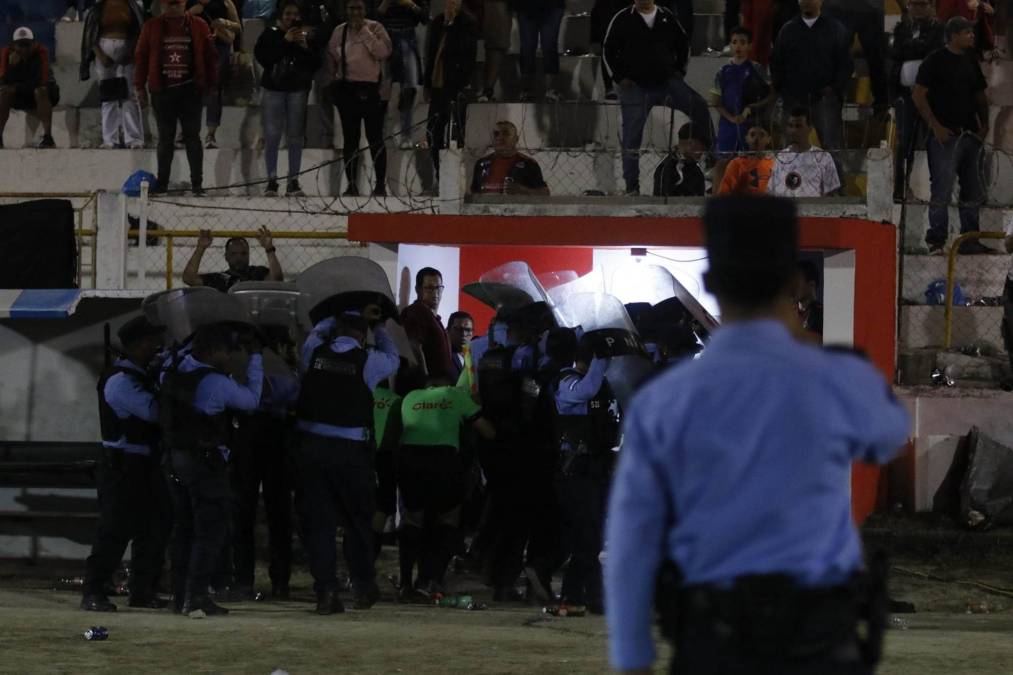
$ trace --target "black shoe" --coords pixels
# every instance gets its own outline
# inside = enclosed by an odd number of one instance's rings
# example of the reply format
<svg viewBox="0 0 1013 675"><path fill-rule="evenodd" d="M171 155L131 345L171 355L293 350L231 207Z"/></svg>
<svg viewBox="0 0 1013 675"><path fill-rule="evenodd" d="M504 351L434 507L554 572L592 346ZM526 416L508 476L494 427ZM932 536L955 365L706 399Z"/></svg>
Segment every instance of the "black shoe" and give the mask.
<svg viewBox="0 0 1013 675"><path fill-rule="evenodd" d="M149 195L163 195L168 192L168 188L167 184L159 184L157 183L149 188Z"/></svg>
<svg viewBox="0 0 1013 675"><path fill-rule="evenodd" d="M55 142L53 138L50 134L44 134L36 147L42 149L55 148Z"/></svg>
<svg viewBox="0 0 1013 675"><path fill-rule="evenodd" d="M361 592L356 591L354 595L353 608L360 610L370 609L380 598L380 591L376 585L372 584L370 587Z"/></svg>
<svg viewBox="0 0 1013 675"><path fill-rule="evenodd" d="M197 197L202 197L206 195L206 193L202 186L198 184L191 186L191 192L192 196Z"/></svg>
<svg viewBox="0 0 1013 675"><path fill-rule="evenodd" d="M300 185L298 180L290 180L287 185L286 190L286 197L304 197L305 194Z"/></svg>
<svg viewBox="0 0 1013 675"><path fill-rule="evenodd" d="M323 593L317 595L316 614L323 616L338 613L343 613L346 609L338 596L337 591L330 591Z"/></svg>
<svg viewBox="0 0 1013 675"><path fill-rule="evenodd" d="M359 191L356 185L351 185L346 188L342 196L349 197L359 197Z"/></svg>
<svg viewBox="0 0 1013 675"><path fill-rule="evenodd" d="M81 609L86 611L107 612L113 612L117 611L117 606L108 600L108 598L102 595L85 595L80 604Z"/></svg>
<svg viewBox="0 0 1013 675"><path fill-rule="evenodd" d="M277 197L279 189L279 185L277 181L273 180L269 180L265 189L264 196L269 197Z"/></svg>
<svg viewBox="0 0 1013 675"><path fill-rule="evenodd" d="M143 596L139 597L135 596L131 596L128 602L128 606L134 608L163 609L167 607L169 602L155 595Z"/></svg>
<svg viewBox="0 0 1013 675"><path fill-rule="evenodd" d="M493 596L493 600L497 602L521 602L525 601L525 597L514 586L500 586L495 588Z"/></svg>
<svg viewBox="0 0 1013 675"><path fill-rule="evenodd" d="M193 619L201 619L207 616L213 616L217 615L221 616L228 615L230 610L218 605L207 595L197 599L189 598L185 601L181 611L185 615Z"/></svg>
<svg viewBox="0 0 1013 675"><path fill-rule="evenodd" d="M415 604L428 605L433 603L433 599L425 593L417 589L413 588L404 587L398 590L397 598L397 602L403 604Z"/></svg>
<svg viewBox="0 0 1013 675"><path fill-rule="evenodd" d="M273 600L289 600L290 596L289 585L276 585L272 587L271 596Z"/></svg>
<svg viewBox="0 0 1013 675"><path fill-rule="evenodd" d="M374 197L387 197L387 192L385 186L378 186L373 190L372 195Z"/></svg>

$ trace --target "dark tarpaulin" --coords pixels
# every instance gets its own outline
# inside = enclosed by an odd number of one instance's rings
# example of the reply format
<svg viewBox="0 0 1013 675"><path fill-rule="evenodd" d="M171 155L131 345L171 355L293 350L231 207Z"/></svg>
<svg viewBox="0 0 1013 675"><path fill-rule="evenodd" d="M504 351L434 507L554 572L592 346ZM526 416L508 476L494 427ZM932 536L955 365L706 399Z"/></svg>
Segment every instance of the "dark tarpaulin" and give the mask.
<svg viewBox="0 0 1013 675"><path fill-rule="evenodd" d="M968 467L961 485L961 511L966 523L973 527L984 528L992 526L1013 524L1013 450L982 433L975 427L971 431L968 452L969 456ZM984 520L974 517L973 511L984 516Z"/></svg>
<svg viewBox="0 0 1013 675"><path fill-rule="evenodd" d="M76 288L76 247L74 235L75 216L72 204L67 200L47 199L0 206L0 289L65 289Z"/></svg>

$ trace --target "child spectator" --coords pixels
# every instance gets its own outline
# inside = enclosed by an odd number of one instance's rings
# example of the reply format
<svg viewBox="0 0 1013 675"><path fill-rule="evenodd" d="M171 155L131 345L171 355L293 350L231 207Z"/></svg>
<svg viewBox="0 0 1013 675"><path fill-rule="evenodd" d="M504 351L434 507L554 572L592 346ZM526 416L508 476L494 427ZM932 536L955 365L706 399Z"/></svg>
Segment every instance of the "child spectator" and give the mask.
<svg viewBox="0 0 1013 675"><path fill-rule="evenodd" d="M774 166L774 160L768 153L771 141L770 135L764 127L754 126L745 134L750 153L734 158L728 165L715 194L765 194Z"/></svg>
<svg viewBox="0 0 1013 675"><path fill-rule="evenodd" d="M706 189L706 180L699 163L707 147L706 134L688 122L679 129L677 151L669 153L655 169L653 184L653 196L662 197L704 196Z"/></svg>
<svg viewBox="0 0 1013 675"><path fill-rule="evenodd" d="M770 194L785 197L819 197L833 194L839 190L841 186L839 175L833 158L829 152L812 146L809 140L812 128L808 109L797 108L790 111L785 132L790 145L776 156L772 173L766 190Z"/></svg>
<svg viewBox="0 0 1013 675"><path fill-rule="evenodd" d="M56 145L51 135L52 125L52 110L59 100L59 91L49 66L49 56L45 46L35 40L34 33L28 27L20 27L14 31L11 45L0 50L0 148L3 147L3 132L12 108L34 114L42 123L44 132L37 148L52 148Z"/></svg>
<svg viewBox="0 0 1013 675"><path fill-rule="evenodd" d="M508 121L501 121L496 124L493 135L494 152L477 161L474 170L471 191L475 193L549 196L549 190L543 178L541 170L536 160L517 151L517 145L519 138L516 126Z"/></svg>
<svg viewBox="0 0 1013 675"><path fill-rule="evenodd" d="M718 156L715 168L715 182L719 184L730 157L747 148L745 137L750 127L763 124L759 119L773 95L761 72L759 65L749 60L752 38L751 34L746 28L736 27L731 32L731 62L723 66L716 74L712 91L712 102L720 115L717 139L715 149Z"/></svg>

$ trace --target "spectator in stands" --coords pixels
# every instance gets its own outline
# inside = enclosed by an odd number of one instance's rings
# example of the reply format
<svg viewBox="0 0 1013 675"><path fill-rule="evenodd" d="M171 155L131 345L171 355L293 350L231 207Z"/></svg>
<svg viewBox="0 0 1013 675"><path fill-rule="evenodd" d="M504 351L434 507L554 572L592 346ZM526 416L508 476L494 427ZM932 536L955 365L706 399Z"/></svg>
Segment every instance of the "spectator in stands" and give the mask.
<svg viewBox="0 0 1013 675"><path fill-rule="evenodd" d="M732 30L731 41L732 58L730 63L723 66L716 75L711 93L712 101L720 115L717 140L715 146L717 157L715 168L715 183L720 184L725 168L733 155L748 148L745 138L750 127L763 124L763 118L767 106L774 96L758 65L748 59L751 48L752 36L746 28L737 27Z"/></svg>
<svg viewBox="0 0 1013 675"><path fill-rule="evenodd" d="M670 10L674 14L686 33L687 37L692 44L695 24L695 13L693 5L694 0L656 0L657 4Z"/></svg>
<svg viewBox="0 0 1013 675"><path fill-rule="evenodd" d="M774 160L768 152L771 140L769 132L763 127L753 126L746 135L749 152L732 160L728 165L723 175L716 194L765 194L774 166Z"/></svg>
<svg viewBox="0 0 1013 675"><path fill-rule="evenodd" d="M835 18L846 28L848 46L852 45L856 34L861 45L862 53L868 66L873 99L873 108L880 114L885 113L889 107L886 75L884 22L885 18L884 0L825 0L825 13Z"/></svg>
<svg viewBox="0 0 1013 675"><path fill-rule="evenodd" d="M662 197L695 196L704 196L706 189L706 180L699 163L707 147L706 135L695 129L692 124L687 123L679 129L677 150L669 153L656 168L654 175L653 195Z"/></svg>
<svg viewBox="0 0 1013 675"><path fill-rule="evenodd" d="M911 94L919 66L929 53L943 46L943 25L932 16L932 0L908 0L906 13L894 30L890 56L891 70L889 79L894 103L898 142L896 147L894 197L902 200L906 193L908 172L912 164L916 146L920 146L926 130L915 107Z"/></svg>
<svg viewBox="0 0 1013 675"><path fill-rule="evenodd" d="M609 26L614 16L623 9L629 7L633 0L596 0L591 12L591 33L590 38L593 52L601 56L603 52L602 45ZM616 100L618 96L614 88L611 74L604 60L600 59L600 67L605 93L605 100Z"/></svg>
<svg viewBox="0 0 1013 675"><path fill-rule="evenodd" d="M520 69L522 81L521 101L531 101L533 96L536 61L536 52L540 43L543 59L544 95L545 101L554 102L560 100L561 96L556 87L560 66L558 43L560 28L565 9L565 0L515 0L520 36Z"/></svg>
<svg viewBox="0 0 1013 675"><path fill-rule="evenodd" d="M549 190L543 178L541 170L536 160L517 151L519 136L515 125L508 121L499 121L492 132L494 152L478 160L474 168L471 191L477 194L501 194L549 196Z"/></svg>
<svg viewBox="0 0 1013 675"><path fill-rule="evenodd" d="M447 146L446 132L448 123L452 122L455 138L462 142L464 135L464 125L466 117L466 101L465 92L470 84L476 60L478 26L474 17L461 7L461 0L446 0L444 13L435 17L429 25L427 37L424 83L426 96L430 103L427 131L427 144L430 148L437 184L439 179L439 151Z"/></svg>
<svg viewBox="0 0 1013 675"><path fill-rule="evenodd" d="M401 321L406 333L411 340L421 348L428 374L433 377L453 377L454 369L452 365L450 340L438 312L444 286L442 276L439 270L429 267L424 267L417 272L415 282L417 300L401 312Z"/></svg>
<svg viewBox="0 0 1013 675"><path fill-rule="evenodd" d="M12 108L33 114L39 119L43 126L43 135L36 147L40 148L54 148L55 144L52 135L52 110L59 100L59 90L50 70L48 50L43 45L35 40L34 33L28 27L19 27L13 33L11 45L0 50L0 148L3 147L3 133Z"/></svg>
<svg viewBox="0 0 1013 675"><path fill-rule="evenodd" d="M751 60L760 64L766 69L770 62L774 33L775 0L742 0L742 26L751 32L752 37Z"/></svg>
<svg viewBox="0 0 1013 675"><path fill-rule="evenodd" d="M726 0L723 15L723 29L724 33L725 47L722 51L722 56L727 56L731 55L731 46L732 30L736 27L741 25L741 0Z"/></svg>
<svg viewBox="0 0 1013 675"><path fill-rule="evenodd" d="M796 293L797 308L802 329L822 337L823 331L824 306L819 300L818 288L819 280L819 271L814 263L808 260L802 260L797 263L798 273L798 287Z"/></svg>
<svg viewBox="0 0 1013 675"><path fill-rule="evenodd" d="M201 17L210 27L217 54L219 76L216 85L208 88L206 100L206 121L207 131L205 147L209 149L217 148L216 132L221 122L223 106L223 95L224 83L229 72L232 58L232 47L242 28L238 13L232 0L190 0L189 13Z"/></svg>
<svg viewBox="0 0 1013 675"><path fill-rule="evenodd" d="M782 100L785 117L799 107L810 110L812 123L818 134L823 147L833 150L842 149L842 113L844 96L853 71L847 31L837 20L821 13L822 0L799 0L801 15L789 20L782 28L776 40L770 66L773 86Z"/></svg>
<svg viewBox="0 0 1013 675"><path fill-rule="evenodd" d="M87 16L82 37L80 70L79 74L82 81L89 80L91 63L95 62L99 83L102 117L102 148L110 149L120 147L121 131L123 145L131 149L143 149L144 135L140 107L132 90L134 47L144 22L142 9L136 0L98 0Z"/></svg>
<svg viewBox="0 0 1013 675"><path fill-rule="evenodd" d="M427 0L382 0L376 10L381 22L391 38L393 52L388 62L392 81L400 84L398 103L401 128L401 147L406 149L412 147L413 110L417 88L422 84L422 64L416 34L416 26L427 23L429 19L429 10Z"/></svg>
<svg viewBox="0 0 1013 675"><path fill-rule="evenodd" d="M938 0L937 13L938 20L944 24L954 17L962 17L974 23L975 41L975 52L980 60L984 52L994 49L994 32L993 23L996 12L994 0Z"/></svg>
<svg viewBox="0 0 1013 675"><path fill-rule="evenodd" d="M336 26L340 23L339 18L343 10L341 0L315 0L304 5L301 13L303 22L309 32L309 41L313 50L318 53L322 64L314 76L315 96L319 115L318 119L322 134L322 148L334 149L334 129L335 103L332 96L331 80L327 65L327 46Z"/></svg>
<svg viewBox="0 0 1013 675"><path fill-rule="evenodd" d="M495 100L495 87L499 79L500 70L507 51L510 47L512 27L513 23L508 0L470 0L467 4L467 9L479 19L484 46L485 67L483 88L478 97L478 102L489 102Z"/></svg>
<svg viewBox="0 0 1013 675"><path fill-rule="evenodd" d="M464 368L464 361L463 350L465 345L469 344L474 334L474 319L468 312L458 311L451 314L448 319L447 330L451 348L451 356L452 374L456 373L453 381L456 382Z"/></svg>
<svg viewBox="0 0 1013 675"><path fill-rule="evenodd" d="M167 192L174 151L174 142L177 120L180 125L190 171L192 192L196 195L204 194L202 185L203 155L200 138L201 97L218 83L217 57L210 30L205 22L185 12L185 0L161 0L163 11L159 17L148 20L144 25L135 50L135 67L133 84L142 109L151 101L158 131L157 168L156 184L151 191L155 194Z"/></svg>
<svg viewBox="0 0 1013 675"><path fill-rule="evenodd" d="M332 80L333 98L337 106L343 130L343 155L347 183L345 196L358 196L359 145L361 137L361 126L365 124L366 136L373 162L375 181L372 195L386 196L386 152L383 140L384 104L381 98L380 86L383 61L391 56L392 50L391 40L381 23L366 18L366 9L363 0L348 0L345 8L349 20L335 28L327 48L328 69Z"/></svg>
<svg viewBox="0 0 1013 675"><path fill-rule="evenodd" d="M666 105L686 113L695 127L707 135L708 145L713 134L709 110L705 100L684 81L689 55L689 42L687 34L671 11L656 5L654 0L636 0L635 5L617 13L610 24L603 47L605 60L618 87L622 116L623 175L627 194L639 195L639 150L650 109L656 105Z"/></svg>
<svg viewBox="0 0 1013 675"><path fill-rule="evenodd" d="M944 33L946 46L929 54L919 68L912 97L921 116L931 131L927 144L927 150L931 187L929 211L929 229L925 237L930 254L942 254L948 235L948 211L955 180L960 179L959 208L962 233L979 231L979 209L985 198L983 179L983 140L989 131L989 111L985 91L987 84L973 51L975 43L974 23L957 15L946 23ZM983 253L992 251L976 240L961 244L961 253Z"/></svg>
<svg viewBox="0 0 1013 675"><path fill-rule="evenodd" d="M265 160L268 178L265 196L276 196L278 192L277 172L278 152L283 128L287 136L288 166L287 196L303 196L298 179L301 167L308 97L314 74L320 63L319 55L309 43L309 33L300 23L300 4L295 0L282 0L278 10L275 25L268 27L259 37L254 49L255 57L263 68L261 110L265 144Z"/></svg>
<svg viewBox="0 0 1013 675"><path fill-rule="evenodd" d="M789 143L788 147L776 155L772 172L766 189L769 194L785 197L820 197L836 193L841 186L838 170L831 154L819 148L812 146L809 139L812 129L809 111L804 108L797 108L790 111L786 128L786 136Z"/></svg>
<svg viewBox="0 0 1013 675"><path fill-rule="evenodd" d="M226 293L235 284L244 281L283 281L284 277L271 234L267 227L263 226L259 229L257 238L264 250L267 257L269 267L249 265L250 247L246 239L239 237L234 237L227 240L225 246L225 259L228 267L227 271L200 274L199 269L202 257L214 240L209 229L200 231L196 249L187 263L182 276L183 281L189 286L206 286Z"/></svg>

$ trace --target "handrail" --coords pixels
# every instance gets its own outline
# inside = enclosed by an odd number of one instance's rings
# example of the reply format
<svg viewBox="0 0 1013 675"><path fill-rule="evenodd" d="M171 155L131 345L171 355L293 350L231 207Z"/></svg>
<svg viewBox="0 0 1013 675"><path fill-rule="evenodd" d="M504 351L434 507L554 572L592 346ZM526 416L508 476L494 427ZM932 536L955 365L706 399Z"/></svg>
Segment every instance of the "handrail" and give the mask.
<svg viewBox="0 0 1013 675"><path fill-rule="evenodd" d="M952 340L953 295L955 284L955 273L956 261L960 245L967 241L975 239L1005 239L1006 235L1001 232L968 232L957 237L951 245L948 255L947 278L944 315L944 348L950 349Z"/></svg>

